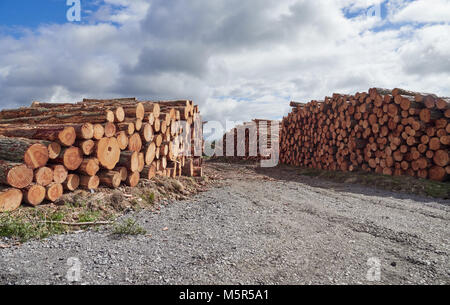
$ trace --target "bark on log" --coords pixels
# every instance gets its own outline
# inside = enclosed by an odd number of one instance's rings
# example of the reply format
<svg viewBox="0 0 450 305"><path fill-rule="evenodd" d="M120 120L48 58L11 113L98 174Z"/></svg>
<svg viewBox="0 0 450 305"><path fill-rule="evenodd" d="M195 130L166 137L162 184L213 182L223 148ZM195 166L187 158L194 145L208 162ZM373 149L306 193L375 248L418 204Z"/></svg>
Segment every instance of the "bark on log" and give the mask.
<svg viewBox="0 0 450 305"><path fill-rule="evenodd" d="M63 184L64 190L70 191L72 192L79 188L80 183L80 179L78 175L74 174L69 174L65 182Z"/></svg>
<svg viewBox="0 0 450 305"><path fill-rule="evenodd" d="M128 171L133 172L138 172L139 168L139 153L131 151L122 151L120 157L119 161L117 164L122 167L125 167Z"/></svg>
<svg viewBox="0 0 450 305"><path fill-rule="evenodd" d="M122 181L121 179L121 175L119 172L115 171L102 171L98 174L100 181L100 183L110 188L115 188L119 187Z"/></svg>
<svg viewBox="0 0 450 305"><path fill-rule="evenodd" d="M94 176L98 173L100 169L100 165L98 159L96 158L91 158L87 159L84 159L79 168L77 172L81 174L81 175Z"/></svg>
<svg viewBox="0 0 450 305"><path fill-rule="evenodd" d="M0 159L24 163L34 169L45 166L49 158L49 154L47 146L51 143L47 141L37 140L33 140L22 138L9 138L0 136Z"/></svg>
<svg viewBox="0 0 450 305"><path fill-rule="evenodd" d="M72 127L67 127L63 125L56 125L34 126L24 126L12 125L14 126L0 127L0 135L8 137L15 137L42 140L57 142L64 146L70 146L74 144L76 139L76 130Z"/></svg>
<svg viewBox="0 0 450 305"><path fill-rule="evenodd" d="M95 190L99 187L100 181L99 177L97 176L80 176L80 187L82 187L84 189L91 190Z"/></svg>

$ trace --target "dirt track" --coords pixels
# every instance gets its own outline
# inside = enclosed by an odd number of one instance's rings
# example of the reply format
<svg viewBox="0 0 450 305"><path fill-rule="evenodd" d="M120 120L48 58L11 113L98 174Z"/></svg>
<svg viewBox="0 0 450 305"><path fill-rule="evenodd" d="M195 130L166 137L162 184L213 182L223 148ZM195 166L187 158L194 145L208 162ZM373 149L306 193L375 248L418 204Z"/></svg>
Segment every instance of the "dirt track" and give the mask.
<svg viewBox="0 0 450 305"><path fill-rule="evenodd" d="M171 203L157 215L144 211L133 215L150 235L117 239L111 235L110 229L104 228L98 232L89 232L53 237L41 242L35 241L14 248L0 249L0 284L66 284L67 262L68 257L77 257L81 263L81 283L98 284L351 284L367 283L398 284L414 283L423 284L450 284L450 201L432 199L371 189L354 185L339 184L297 175L295 169L279 169L261 170L250 166L209 163L206 172L220 177L220 185L187 201ZM381 264L381 282L368 282L367 277L370 258L379 260Z"/></svg>

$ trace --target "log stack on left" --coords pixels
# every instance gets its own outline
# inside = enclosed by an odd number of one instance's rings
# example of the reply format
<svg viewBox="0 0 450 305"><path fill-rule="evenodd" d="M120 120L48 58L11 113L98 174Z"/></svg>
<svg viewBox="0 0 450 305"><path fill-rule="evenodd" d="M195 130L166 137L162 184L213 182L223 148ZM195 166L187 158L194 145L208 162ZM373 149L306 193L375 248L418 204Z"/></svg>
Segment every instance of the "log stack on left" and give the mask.
<svg viewBox="0 0 450 305"><path fill-rule="evenodd" d="M96 189L100 185L113 188L118 187L123 183L133 187L137 185L141 177L150 179L157 174L174 177L181 175L184 166L191 162L180 153L185 145L194 140L181 137L182 129L180 121L187 121L187 128L193 128L196 116L200 118L198 108L190 101L150 101L140 102L133 98L107 100L84 100L75 104L67 103L61 104L35 102L29 107L0 111L0 213L15 210L23 203L36 206L47 200L51 202L57 201L65 191L73 191L79 188Z"/></svg>

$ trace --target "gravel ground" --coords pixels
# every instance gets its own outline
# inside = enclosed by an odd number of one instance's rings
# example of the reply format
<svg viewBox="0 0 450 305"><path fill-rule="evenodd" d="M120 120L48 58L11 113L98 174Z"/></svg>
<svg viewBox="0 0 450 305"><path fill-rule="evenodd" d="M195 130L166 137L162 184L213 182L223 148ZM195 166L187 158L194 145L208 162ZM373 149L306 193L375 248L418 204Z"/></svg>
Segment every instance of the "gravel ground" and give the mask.
<svg viewBox="0 0 450 305"><path fill-rule="evenodd" d="M81 264L81 276L79 284L408 284L450 284L449 238L450 234L450 202L405 194L399 194L352 185L340 184L296 175L295 171L286 169L258 170L251 166L219 164L209 163L205 172L221 176L221 184L187 201L171 203L163 208L159 215L144 211L132 215L150 234L118 238L112 235L111 228L52 237L43 241L33 241L20 246L0 250L0 284L67 284L68 258L75 257ZM380 261L380 282L376 277L367 278L368 271L378 269L372 262Z"/></svg>

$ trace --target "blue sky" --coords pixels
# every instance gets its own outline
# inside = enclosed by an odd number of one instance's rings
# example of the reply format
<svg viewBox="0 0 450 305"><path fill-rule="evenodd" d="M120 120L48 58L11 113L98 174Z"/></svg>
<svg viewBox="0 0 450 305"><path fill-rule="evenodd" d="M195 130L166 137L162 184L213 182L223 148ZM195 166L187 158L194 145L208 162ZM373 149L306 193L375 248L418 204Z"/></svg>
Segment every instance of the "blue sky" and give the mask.
<svg viewBox="0 0 450 305"><path fill-rule="evenodd" d="M39 26L40 24L53 23L63 23L67 22L66 17L66 13L68 6L66 6L66 0L0 0L0 22L3 26L20 27L28 27L33 28Z"/></svg>

